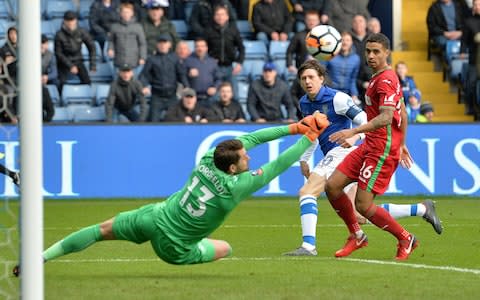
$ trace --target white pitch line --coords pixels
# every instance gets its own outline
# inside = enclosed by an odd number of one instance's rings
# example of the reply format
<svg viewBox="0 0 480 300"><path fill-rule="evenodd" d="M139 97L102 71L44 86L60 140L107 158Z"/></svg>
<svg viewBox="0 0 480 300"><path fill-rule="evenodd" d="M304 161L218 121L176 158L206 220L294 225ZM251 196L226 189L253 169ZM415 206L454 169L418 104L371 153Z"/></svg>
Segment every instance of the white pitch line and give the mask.
<svg viewBox="0 0 480 300"><path fill-rule="evenodd" d="M441 266L421 264L402 263L400 262L365 259L346 258L338 259L331 257L280 257L235 257L225 258L221 260L225 262L246 261L308 261L312 262L320 260L335 260L340 262L344 261L349 262L355 262L367 264L390 265L409 268L433 270L446 271L452 272L467 273L476 275L480 275L480 269L475 269L463 268L452 266ZM97 259L59 259L51 261L50 263L127 263L134 262L132 263L145 262L161 262L161 259L142 259L138 258L132 259L126 259L118 258L104 259L101 258ZM10 263L14 263L13 261L9 262Z"/></svg>

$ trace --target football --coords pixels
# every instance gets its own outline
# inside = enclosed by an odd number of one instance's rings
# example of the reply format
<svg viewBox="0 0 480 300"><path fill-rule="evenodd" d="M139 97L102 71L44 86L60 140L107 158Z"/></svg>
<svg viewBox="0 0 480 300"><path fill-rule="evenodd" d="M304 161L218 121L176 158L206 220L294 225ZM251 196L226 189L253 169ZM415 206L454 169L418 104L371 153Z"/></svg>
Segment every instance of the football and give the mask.
<svg viewBox="0 0 480 300"><path fill-rule="evenodd" d="M341 48L341 36L339 32L333 26L327 25L318 25L310 30L307 34L305 42L306 42L306 47L310 54L316 59L322 61L326 61L331 59L338 54Z"/></svg>

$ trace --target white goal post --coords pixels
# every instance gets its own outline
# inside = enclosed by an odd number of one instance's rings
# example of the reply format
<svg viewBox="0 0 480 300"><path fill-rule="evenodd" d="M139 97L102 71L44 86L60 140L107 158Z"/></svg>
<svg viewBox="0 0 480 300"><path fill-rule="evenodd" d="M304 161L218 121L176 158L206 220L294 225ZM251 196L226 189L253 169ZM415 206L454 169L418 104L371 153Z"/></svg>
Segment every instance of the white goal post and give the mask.
<svg viewBox="0 0 480 300"><path fill-rule="evenodd" d="M43 187L42 114L41 67L41 55L40 51L41 39L41 19L40 0L19 0L18 21L18 47L19 51L17 68L19 76L18 93L19 97L20 143L21 202L20 209L20 225L21 299L31 300L44 298L44 278L42 253L43 249L43 208L42 185Z"/></svg>

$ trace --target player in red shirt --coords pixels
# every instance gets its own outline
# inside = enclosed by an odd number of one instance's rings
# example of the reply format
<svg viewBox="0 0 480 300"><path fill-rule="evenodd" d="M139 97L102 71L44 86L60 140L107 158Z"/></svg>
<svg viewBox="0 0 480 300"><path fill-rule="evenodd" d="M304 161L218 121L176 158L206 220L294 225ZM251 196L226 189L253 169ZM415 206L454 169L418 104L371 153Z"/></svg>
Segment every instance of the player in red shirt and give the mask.
<svg viewBox="0 0 480 300"><path fill-rule="evenodd" d="M346 245L335 253L336 257L348 256L354 251L368 245L367 237L358 224L355 216L353 206L342 189L352 182L358 182L358 190L356 194L355 204L357 211L378 227L389 232L398 239L396 260L405 260L418 245L417 239L407 231L384 209L372 203L375 197L384 193L399 162L408 169L413 161L405 144L405 135L407 123L407 118L400 85L397 76L387 63L387 59L390 53L390 41L384 34L371 34L367 39L365 49L365 55L369 66L374 73L371 78L366 92L365 107L368 123L355 128L343 130L332 134L329 139L340 144L344 143L346 139L360 133L366 133L366 139L358 148L350 153L336 169L326 183L326 193L332 206L344 221L350 232Z"/></svg>

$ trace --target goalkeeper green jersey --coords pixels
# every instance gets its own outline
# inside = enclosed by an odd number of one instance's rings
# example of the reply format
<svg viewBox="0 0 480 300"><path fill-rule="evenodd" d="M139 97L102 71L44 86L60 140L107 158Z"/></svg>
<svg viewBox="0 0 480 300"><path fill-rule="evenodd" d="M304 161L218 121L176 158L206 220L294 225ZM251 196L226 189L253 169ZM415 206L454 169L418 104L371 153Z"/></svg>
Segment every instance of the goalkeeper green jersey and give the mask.
<svg viewBox="0 0 480 300"><path fill-rule="evenodd" d="M214 149L210 149L202 158L191 174L185 186L179 191L172 195L165 201L156 205L154 211L154 220L157 226L173 241L181 243L195 243L208 236L219 227L231 211L243 200L267 184L297 161L300 157L311 144L309 139L304 136L281 154L277 159L265 164L258 170L254 172L245 172L235 175L228 174L220 170L215 166L213 157ZM238 137L246 150L261 144L289 134L288 126L280 126L263 129Z"/></svg>

